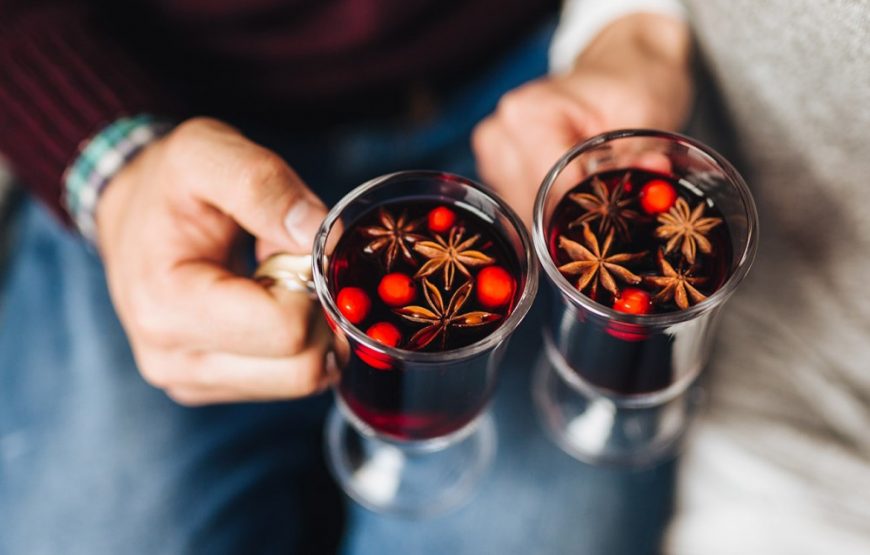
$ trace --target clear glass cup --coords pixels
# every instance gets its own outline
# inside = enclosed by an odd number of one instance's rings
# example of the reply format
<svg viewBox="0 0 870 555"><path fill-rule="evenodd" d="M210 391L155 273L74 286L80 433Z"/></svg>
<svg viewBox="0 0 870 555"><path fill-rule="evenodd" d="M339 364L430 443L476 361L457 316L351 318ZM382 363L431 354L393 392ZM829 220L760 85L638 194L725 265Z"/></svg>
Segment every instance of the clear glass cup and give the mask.
<svg viewBox="0 0 870 555"><path fill-rule="evenodd" d="M543 328L543 349L533 376L533 397L544 427L556 443L573 457L590 463L639 466L653 463L673 453L687 430L702 394L699 381L711 352L719 311L745 277L755 256L758 234L757 210L746 183L728 161L707 146L685 136L652 130L620 130L596 136L571 149L550 169L537 196L533 220L533 242L544 272L545 318ZM548 250L547 236L555 209L566 193L587 177L604 171L633 168L650 169L669 173L683 184L697 189L713 201L727 223L733 250L728 278L722 286L705 300L683 311L645 315L630 315L600 304L581 293L560 273Z"/></svg>
<svg viewBox="0 0 870 555"><path fill-rule="evenodd" d="M313 253L314 286L335 334L335 351L342 378L336 388L337 403L326 426L327 459L338 482L351 497L370 509L412 516L428 516L453 508L467 499L491 462L496 448L494 423L485 410L495 387L498 369L510 336L529 310L537 289L537 266L529 236L515 213L488 190L466 178L441 172L413 171L395 173L374 179L353 190L329 212L316 238ZM357 219L373 208L390 201L434 201L470 210L490 224L503 237L519 262L519 275L515 276L519 293L513 311L490 335L465 347L439 352L421 352L392 348L376 342L349 322L339 311L330 288L330 258L341 236Z"/></svg>

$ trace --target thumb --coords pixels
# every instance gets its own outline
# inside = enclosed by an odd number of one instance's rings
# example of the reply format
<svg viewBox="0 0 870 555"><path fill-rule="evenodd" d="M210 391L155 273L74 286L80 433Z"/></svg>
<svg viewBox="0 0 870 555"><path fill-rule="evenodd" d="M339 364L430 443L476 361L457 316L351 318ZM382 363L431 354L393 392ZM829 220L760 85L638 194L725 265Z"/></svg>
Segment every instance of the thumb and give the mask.
<svg viewBox="0 0 870 555"><path fill-rule="evenodd" d="M315 236L327 212L323 203L300 181L298 185L298 195L291 196L289 207L283 212L282 223L284 229L293 243L290 247L289 252L296 253L306 253L311 252Z"/></svg>
<svg viewBox="0 0 870 555"><path fill-rule="evenodd" d="M226 189L214 187L203 195L206 200L232 217L239 225L258 238L274 245L278 249L297 254L310 253L315 235L326 214L326 207L308 188L295 172L277 156L263 149L260 153L245 159L246 168L242 170L239 179L228 181Z"/></svg>

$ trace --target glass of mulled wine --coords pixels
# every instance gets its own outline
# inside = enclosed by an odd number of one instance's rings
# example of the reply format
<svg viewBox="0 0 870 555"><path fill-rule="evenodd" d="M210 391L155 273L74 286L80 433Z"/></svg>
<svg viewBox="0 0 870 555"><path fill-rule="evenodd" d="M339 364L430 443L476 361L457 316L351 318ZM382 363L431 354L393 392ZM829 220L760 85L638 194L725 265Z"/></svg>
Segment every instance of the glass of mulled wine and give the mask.
<svg viewBox="0 0 870 555"><path fill-rule="evenodd" d="M434 514L456 506L467 498L495 455L494 425L486 410L509 337L530 309L537 288L537 266L528 234L513 211L481 186L460 176L439 172L413 171L381 176L355 189L330 211L314 243L313 266L315 287L335 336L335 355L342 374L336 389L336 405L326 426L327 457L336 478L350 496L370 509L414 516Z"/></svg>
<svg viewBox="0 0 870 555"><path fill-rule="evenodd" d="M596 464L647 465L673 453L687 429L701 397L700 378L710 355L719 310L745 277L755 255L758 230L756 207L744 180L726 159L705 145L681 135L649 130L622 130L596 136L570 150L553 167L542 184L535 204L533 239L545 276L546 315L543 330L544 349L534 374L533 397L546 430L561 448L580 460Z"/></svg>

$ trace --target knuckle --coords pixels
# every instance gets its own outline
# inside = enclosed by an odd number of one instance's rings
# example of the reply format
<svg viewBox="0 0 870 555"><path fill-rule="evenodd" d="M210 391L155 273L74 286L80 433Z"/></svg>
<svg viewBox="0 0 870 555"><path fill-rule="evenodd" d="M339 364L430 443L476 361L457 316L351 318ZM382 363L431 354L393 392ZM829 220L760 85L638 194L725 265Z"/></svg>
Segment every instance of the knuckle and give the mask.
<svg viewBox="0 0 870 555"><path fill-rule="evenodd" d="M204 405L205 403L199 394L193 391L186 389L166 389L166 395L177 404L187 407L195 407Z"/></svg>
<svg viewBox="0 0 870 555"><path fill-rule="evenodd" d="M514 122L523 120L528 112L529 106L529 101L528 99L530 91L527 89L517 89L507 93L500 99L497 110L500 116L507 122Z"/></svg>
<svg viewBox="0 0 870 555"><path fill-rule="evenodd" d="M202 133L223 127L222 123L212 118L204 117L194 117L184 121L175 128L171 135L185 137L189 136L196 137L200 136Z"/></svg>
<svg viewBox="0 0 870 555"><path fill-rule="evenodd" d="M144 380L150 385L156 388L165 390L172 386L172 372L163 364L155 363L155 361L138 362L139 372Z"/></svg>
<svg viewBox="0 0 870 555"><path fill-rule="evenodd" d="M499 102L497 109L500 118L509 126L516 127L527 124L542 113L552 110L559 95L555 95L552 85L546 82L532 82L506 93Z"/></svg>
<svg viewBox="0 0 870 555"><path fill-rule="evenodd" d="M276 183L285 182L289 183L291 174L289 167L279 156L265 149L258 149L256 153L243 160L240 172L240 181L239 194L243 196L242 202L277 202L279 197L285 195L300 195L295 189L275 186Z"/></svg>
<svg viewBox="0 0 870 555"><path fill-rule="evenodd" d="M254 189L260 188L263 185L273 181L274 179L283 177L287 175L288 169L286 163L277 155L266 149L257 149L255 153L251 155L244 161L243 174L243 179L246 185Z"/></svg>
<svg viewBox="0 0 870 555"><path fill-rule="evenodd" d="M158 304L151 295L141 292L132 293L130 305L130 316L134 334L144 343L153 348L167 349L175 346L177 338L170 328L165 314L160 310L156 308Z"/></svg>
<svg viewBox="0 0 870 555"><path fill-rule="evenodd" d="M194 150L194 146L199 140L201 132L196 125L188 121L181 124L162 140L165 155L170 163L174 163L183 164L188 162Z"/></svg>
<svg viewBox="0 0 870 555"><path fill-rule="evenodd" d="M161 141L165 150L165 154L170 162L182 168L190 164L191 160L197 153L201 145L208 141L208 137L219 131L223 131L231 129L220 121L205 117L196 117L184 121L174 128L172 132Z"/></svg>
<svg viewBox="0 0 870 555"><path fill-rule="evenodd" d="M194 387L206 389L225 386L223 374L220 370L221 363L211 360L207 357L198 357L189 357L187 361L185 383Z"/></svg>
<svg viewBox="0 0 870 555"><path fill-rule="evenodd" d="M472 150L479 156L485 153L492 138L494 127L493 128L494 123L491 118L487 118L473 129L471 139Z"/></svg>

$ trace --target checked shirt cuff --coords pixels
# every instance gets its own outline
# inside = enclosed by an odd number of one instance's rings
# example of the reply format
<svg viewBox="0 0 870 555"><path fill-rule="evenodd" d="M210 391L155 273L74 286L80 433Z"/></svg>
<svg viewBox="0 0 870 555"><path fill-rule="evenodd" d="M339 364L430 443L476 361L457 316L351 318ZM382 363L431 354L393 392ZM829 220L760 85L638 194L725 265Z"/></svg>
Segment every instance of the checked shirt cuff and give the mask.
<svg viewBox="0 0 870 555"><path fill-rule="evenodd" d="M118 119L104 128L89 140L82 144L79 155L67 169L63 176L64 192L64 204L80 233L92 244L96 245L96 232L95 211L100 195L105 187L118 172L143 148L166 134L172 127L171 123L146 114Z"/></svg>

